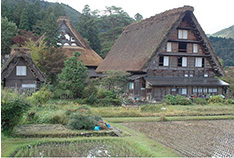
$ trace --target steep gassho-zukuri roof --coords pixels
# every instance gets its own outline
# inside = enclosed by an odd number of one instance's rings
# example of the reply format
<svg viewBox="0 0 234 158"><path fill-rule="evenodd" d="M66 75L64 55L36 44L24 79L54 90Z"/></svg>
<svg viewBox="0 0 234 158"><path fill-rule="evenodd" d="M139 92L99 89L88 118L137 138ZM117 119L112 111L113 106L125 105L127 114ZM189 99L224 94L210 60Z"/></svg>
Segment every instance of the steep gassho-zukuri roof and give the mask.
<svg viewBox="0 0 234 158"><path fill-rule="evenodd" d="M36 65L33 61L31 57L31 53L29 49L21 47L22 48L15 48L11 50L11 56L4 65L1 70L1 80L2 80L8 77L11 73L19 61L15 58L24 58L22 59L26 62L25 63L32 73L34 77L38 79L38 80L42 82L45 81L45 76L43 74Z"/></svg>
<svg viewBox="0 0 234 158"><path fill-rule="evenodd" d="M72 33L79 44L79 46L63 46L64 53L69 57L73 55L74 51L75 53L76 51L81 53L80 59L83 61L86 66L98 66L103 60L91 47L87 44L83 38L76 30L72 25L67 17L59 17L59 19L57 21L59 25L59 27L64 23L70 31Z"/></svg>
<svg viewBox="0 0 234 158"><path fill-rule="evenodd" d="M154 54L158 51L162 44L168 37L170 32L172 32L179 24L179 23L186 14L189 13L193 14L192 12L194 11L193 7L187 6L182 7L166 11L149 18L136 23L131 24L125 28L120 36L102 63L98 67L96 70L98 72L104 72L110 70L136 72L144 71L144 69ZM212 55L222 74L223 71L219 62L206 36L206 40L209 50ZM195 21L196 21L201 33L205 35L204 32L194 17Z"/></svg>

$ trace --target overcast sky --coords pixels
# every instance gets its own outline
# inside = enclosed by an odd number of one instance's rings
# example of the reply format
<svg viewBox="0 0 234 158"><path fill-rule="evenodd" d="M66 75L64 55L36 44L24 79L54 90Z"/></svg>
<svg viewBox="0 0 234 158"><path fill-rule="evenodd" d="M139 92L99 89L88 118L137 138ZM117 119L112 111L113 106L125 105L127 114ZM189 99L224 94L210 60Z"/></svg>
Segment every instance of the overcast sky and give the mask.
<svg viewBox="0 0 234 158"><path fill-rule="evenodd" d="M154 15L169 9L180 7L186 5L192 5L195 9L194 13L200 24L206 33L207 34L211 34L233 25L234 25L234 0L45 0L51 2L57 2L67 4L82 13L82 10L87 3L90 6L91 10L104 10L106 6L110 6L114 5L115 6L120 7L132 17L137 13L140 13L145 18L147 18Z"/></svg>

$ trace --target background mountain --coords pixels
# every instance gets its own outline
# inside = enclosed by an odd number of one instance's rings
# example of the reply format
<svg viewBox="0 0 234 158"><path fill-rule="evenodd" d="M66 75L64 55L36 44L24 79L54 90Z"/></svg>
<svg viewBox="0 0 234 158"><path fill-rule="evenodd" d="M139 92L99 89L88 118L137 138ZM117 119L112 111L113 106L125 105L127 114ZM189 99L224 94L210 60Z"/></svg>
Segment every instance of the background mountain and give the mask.
<svg viewBox="0 0 234 158"><path fill-rule="evenodd" d="M223 29L222 30L210 35L210 36L217 37L230 38L234 39L234 25L231 26L231 27Z"/></svg>

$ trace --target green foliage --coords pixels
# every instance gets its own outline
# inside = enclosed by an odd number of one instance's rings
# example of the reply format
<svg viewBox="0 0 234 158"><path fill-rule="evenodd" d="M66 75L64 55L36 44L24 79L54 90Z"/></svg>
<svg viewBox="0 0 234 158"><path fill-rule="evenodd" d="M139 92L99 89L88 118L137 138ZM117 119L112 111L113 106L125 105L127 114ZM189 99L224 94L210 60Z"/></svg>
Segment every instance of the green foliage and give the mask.
<svg viewBox="0 0 234 158"><path fill-rule="evenodd" d="M68 122L68 127L71 129L82 130L93 130L95 126L97 123L97 121L102 120L100 116L94 116L91 111L89 107L87 106L82 106L78 108L73 112L69 113L70 114L70 118Z"/></svg>
<svg viewBox="0 0 234 158"><path fill-rule="evenodd" d="M212 36L217 37L230 38L234 39L234 25L233 25L228 28L226 28L213 34L212 35Z"/></svg>
<svg viewBox="0 0 234 158"><path fill-rule="evenodd" d="M209 39L212 44L213 47L218 56L219 57L223 59L223 64L224 68L226 66L234 66L234 46L233 48L234 44L234 39L229 38L229 39L218 37L210 37Z"/></svg>
<svg viewBox="0 0 234 158"><path fill-rule="evenodd" d="M64 63L65 67L62 69L62 73L60 75L59 73L58 79L59 87L63 90L70 90L73 94L73 98L78 98L82 97L83 91L86 85L86 81L88 76L87 67L83 64L81 60L80 60L77 58L81 55L78 53L74 53L74 57L71 57L67 59Z"/></svg>
<svg viewBox="0 0 234 158"><path fill-rule="evenodd" d="M195 104L204 105L208 104L207 100L204 98L194 98L193 101Z"/></svg>
<svg viewBox="0 0 234 158"><path fill-rule="evenodd" d="M231 85L230 86L230 87L228 91L229 95L229 96L234 97L234 69L230 67L231 68L226 68L225 71L226 75L222 77L220 78Z"/></svg>
<svg viewBox="0 0 234 158"><path fill-rule="evenodd" d="M224 103L224 100L222 96L218 95L214 96L213 96L207 101L210 103Z"/></svg>
<svg viewBox="0 0 234 158"><path fill-rule="evenodd" d="M123 93L124 89L126 86L128 79L129 73L124 72L120 71L109 71L105 74L107 75L103 78L102 84L106 89L111 90L116 93L118 94Z"/></svg>
<svg viewBox="0 0 234 158"><path fill-rule="evenodd" d="M8 21L9 20L5 17L1 17L1 54L5 54L10 52L10 46L13 36L15 35L17 31L17 27L15 23Z"/></svg>
<svg viewBox="0 0 234 158"><path fill-rule="evenodd" d="M174 96L172 95L166 95L164 99L165 103L169 104L170 105L191 105L192 103L193 102L189 99L183 96L179 95Z"/></svg>
<svg viewBox="0 0 234 158"><path fill-rule="evenodd" d="M28 8L24 8L22 14L21 15L19 28L27 31L30 31L29 14Z"/></svg>
<svg viewBox="0 0 234 158"><path fill-rule="evenodd" d="M93 49L98 53L100 53L101 49L101 46L100 41L98 35L98 28L97 23L95 17L91 16L90 9L88 5L85 5L84 9L83 10L82 16L80 17L79 22L77 28L78 32L80 32L82 36L88 40L92 49Z"/></svg>
<svg viewBox="0 0 234 158"><path fill-rule="evenodd" d="M38 106L42 106L40 105L47 103L53 96L52 92L50 92L48 88L45 86L43 87L38 91L34 93L33 94L29 99L33 102L31 103Z"/></svg>
<svg viewBox="0 0 234 158"><path fill-rule="evenodd" d="M2 130L7 132L11 132L14 126L18 124L23 114L30 106L29 102L27 101L25 97L19 95L19 94L11 92L8 90L2 90L1 93L1 124Z"/></svg>
<svg viewBox="0 0 234 158"><path fill-rule="evenodd" d="M225 102L227 104L234 104L234 100L232 99L226 99Z"/></svg>
<svg viewBox="0 0 234 158"><path fill-rule="evenodd" d="M156 105L158 104L154 105L144 105L140 107L140 108L142 112L161 112L162 111L162 107L164 106L160 105Z"/></svg>

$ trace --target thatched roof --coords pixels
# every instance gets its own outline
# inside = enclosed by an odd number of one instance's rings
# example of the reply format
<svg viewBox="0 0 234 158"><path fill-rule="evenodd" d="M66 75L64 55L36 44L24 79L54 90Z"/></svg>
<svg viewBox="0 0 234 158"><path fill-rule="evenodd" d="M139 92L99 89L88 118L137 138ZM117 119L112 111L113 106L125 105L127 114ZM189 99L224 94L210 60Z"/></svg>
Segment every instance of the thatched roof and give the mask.
<svg viewBox="0 0 234 158"><path fill-rule="evenodd" d="M2 68L1 73L1 80L8 77L14 69L17 64L20 61L16 58L22 58L25 62L25 63L32 73L34 77L38 79L38 80L42 82L45 81L45 76L43 74L36 65L33 61L31 57L31 53L29 49L27 48L15 48L11 50L11 56L7 61Z"/></svg>
<svg viewBox="0 0 234 158"><path fill-rule="evenodd" d="M61 16L57 21L60 27L64 22L68 28L74 36L78 42L79 42L80 46L63 46L64 52L68 57L72 55L74 51L75 53L76 51L81 53L80 59L82 59L85 65L88 66L98 66L103 60L87 43L83 38L76 30L72 25L70 22L69 18Z"/></svg>
<svg viewBox="0 0 234 158"><path fill-rule="evenodd" d="M174 31L179 25L185 15L189 13L189 14L193 15L193 7L187 6L182 7L166 11L149 18L136 23L131 24L125 28L120 36L102 63L98 67L96 71L99 72L104 72L110 70L122 71L137 72L145 72L145 68L147 67L147 64L150 60L158 51L162 46L165 41L169 38L170 33ZM211 53L212 51L215 57L215 54L212 49L210 49Z"/></svg>

